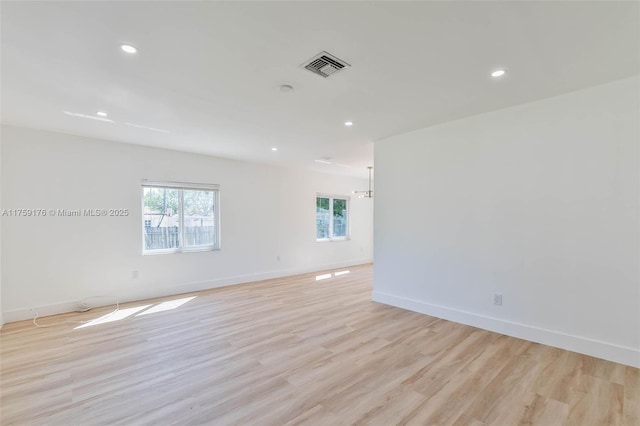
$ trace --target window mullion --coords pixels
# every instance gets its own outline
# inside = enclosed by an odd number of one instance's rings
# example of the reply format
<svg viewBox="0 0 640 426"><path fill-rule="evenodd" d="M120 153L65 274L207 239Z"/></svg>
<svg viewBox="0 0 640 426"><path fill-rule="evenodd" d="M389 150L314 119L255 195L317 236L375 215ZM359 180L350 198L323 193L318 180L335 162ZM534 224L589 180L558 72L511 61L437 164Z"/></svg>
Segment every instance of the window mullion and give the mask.
<svg viewBox="0 0 640 426"><path fill-rule="evenodd" d="M181 250L185 247L184 232L184 190L180 188L179 193L179 222L180 226L179 232L180 238L179 247Z"/></svg>
<svg viewBox="0 0 640 426"><path fill-rule="evenodd" d="M329 220L329 235L332 240L334 237L334 229L333 210L333 198L329 198L329 213L330 211Z"/></svg>

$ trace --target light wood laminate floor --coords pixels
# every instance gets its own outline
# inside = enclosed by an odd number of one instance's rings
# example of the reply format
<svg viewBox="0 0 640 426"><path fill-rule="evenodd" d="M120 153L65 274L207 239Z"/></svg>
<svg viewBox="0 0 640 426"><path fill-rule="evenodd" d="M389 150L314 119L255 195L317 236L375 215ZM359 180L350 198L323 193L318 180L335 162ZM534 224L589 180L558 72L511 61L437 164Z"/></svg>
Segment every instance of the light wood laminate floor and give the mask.
<svg viewBox="0 0 640 426"><path fill-rule="evenodd" d="M640 370L372 302L372 266L346 268L350 273L316 281L314 273L123 305L118 316L131 315L121 320L75 329L76 325L60 321L94 319L111 311L107 308L40 319L43 324L60 324L50 328L35 328L30 321L8 324L0 331L1 393L1 425L229 425L447 424L462 425L640 425ZM176 308L153 313L161 301L197 296Z"/></svg>

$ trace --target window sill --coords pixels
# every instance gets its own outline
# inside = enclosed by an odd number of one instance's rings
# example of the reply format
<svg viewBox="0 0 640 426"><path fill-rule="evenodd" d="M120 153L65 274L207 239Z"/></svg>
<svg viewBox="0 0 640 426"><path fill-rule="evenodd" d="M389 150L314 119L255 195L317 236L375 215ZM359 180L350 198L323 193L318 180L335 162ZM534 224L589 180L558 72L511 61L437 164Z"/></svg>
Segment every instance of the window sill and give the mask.
<svg viewBox="0 0 640 426"><path fill-rule="evenodd" d="M316 239L316 242L320 243L329 242L341 242L350 241L350 238L348 237L341 237L337 238L330 238Z"/></svg>
<svg viewBox="0 0 640 426"><path fill-rule="evenodd" d="M206 247L204 248L199 248L177 249L161 250L143 251L142 254L144 256L150 256L168 254L175 254L192 253L201 252L220 251L222 248L212 247Z"/></svg>

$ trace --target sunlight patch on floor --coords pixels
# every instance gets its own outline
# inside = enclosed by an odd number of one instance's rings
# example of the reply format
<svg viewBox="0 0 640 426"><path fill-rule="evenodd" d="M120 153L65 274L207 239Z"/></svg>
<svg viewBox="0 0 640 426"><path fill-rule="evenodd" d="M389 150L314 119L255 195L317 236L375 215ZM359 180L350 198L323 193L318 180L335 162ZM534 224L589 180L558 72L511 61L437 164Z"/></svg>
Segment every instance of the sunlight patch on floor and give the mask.
<svg viewBox="0 0 640 426"><path fill-rule="evenodd" d="M188 297L184 298L171 300L160 303L142 312L137 314L136 317L149 314L170 310L175 309L181 306L197 297L198 296Z"/></svg>
<svg viewBox="0 0 640 426"><path fill-rule="evenodd" d="M339 271L334 273L330 273L319 275L315 277L315 281L318 281L328 279L332 277L332 276L336 277L348 274L351 272L348 270L344 270L346 271Z"/></svg>
<svg viewBox="0 0 640 426"><path fill-rule="evenodd" d="M97 325L121 320L130 316L145 309L153 305L144 305L130 308L120 309L90 321L79 326L74 329L79 329Z"/></svg>

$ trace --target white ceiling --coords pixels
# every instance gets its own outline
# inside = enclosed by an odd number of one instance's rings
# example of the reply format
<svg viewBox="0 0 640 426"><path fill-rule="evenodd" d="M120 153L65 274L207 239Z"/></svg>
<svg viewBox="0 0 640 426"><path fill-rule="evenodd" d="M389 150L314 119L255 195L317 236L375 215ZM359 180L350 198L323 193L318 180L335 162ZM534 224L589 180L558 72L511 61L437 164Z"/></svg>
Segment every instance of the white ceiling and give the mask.
<svg viewBox="0 0 640 426"><path fill-rule="evenodd" d="M373 160L373 141L387 136L639 74L639 2L137 2L2 2L2 122L113 140L254 161L307 167L362 176ZM304 70L299 65L325 49L353 66L326 79ZM66 115L64 111L92 116L99 110L107 111L113 123ZM509 70L505 78L494 81L488 74L498 66ZM136 56L124 54L118 46L126 42L140 48ZM319 164L313 160L327 156L343 166ZM296 88L291 94L277 91L282 83ZM344 120L354 120L354 127L344 127ZM128 125L124 123L161 129L166 132Z"/></svg>

